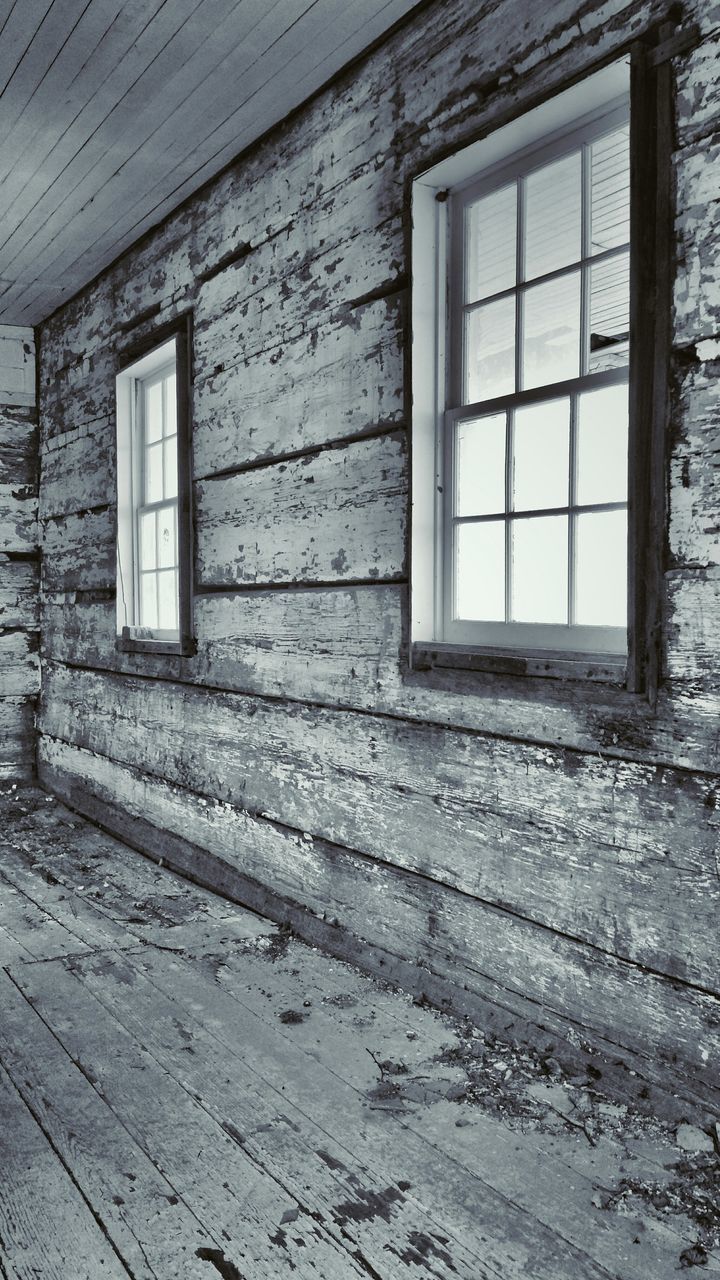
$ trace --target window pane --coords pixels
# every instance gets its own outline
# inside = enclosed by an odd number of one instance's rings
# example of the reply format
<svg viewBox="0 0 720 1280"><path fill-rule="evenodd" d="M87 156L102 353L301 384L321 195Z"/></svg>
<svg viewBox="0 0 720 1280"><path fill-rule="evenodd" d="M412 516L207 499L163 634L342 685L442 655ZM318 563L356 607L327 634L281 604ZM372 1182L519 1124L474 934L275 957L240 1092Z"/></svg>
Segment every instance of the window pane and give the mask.
<svg viewBox="0 0 720 1280"><path fill-rule="evenodd" d="M515 390L515 296L511 296L475 309L465 317L465 403L471 403L511 393Z"/></svg>
<svg viewBox="0 0 720 1280"><path fill-rule="evenodd" d="M154 512L141 514L140 527L140 570L154 569L157 563L156 554L156 521Z"/></svg>
<svg viewBox="0 0 720 1280"><path fill-rule="evenodd" d="M144 403L145 421L145 443L149 444L161 439L163 418L162 411L162 382L156 382L145 386L145 399Z"/></svg>
<svg viewBox="0 0 720 1280"><path fill-rule="evenodd" d="M567 622L568 580L568 516L553 516L549 517L534 517L513 521L513 556L512 619L517 622L562 624Z"/></svg>
<svg viewBox="0 0 720 1280"><path fill-rule="evenodd" d="M526 181L526 207L525 279L529 280L575 262L581 258L581 153L577 151L529 175Z"/></svg>
<svg viewBox="0 0 720 1280"><path fill-rule="evenodd" d="M164 380L165 392L165 416L164 429L165 435L174 435L177 429L176 377L174 373Z"/></svg>
<svg viewBox="0 0 720 1280"><path fill-rule="evenodd" d="M526 290L525 299L523 383L524 388L540 386L578 376L579 370L580 329L580 271Z"/></svg>
<svg viewBox="0 0 720 1280"><path fill-rule="evenodd" d="M577 502L582 505L626 500L628 469L628 385L622 384L584 393L578 397L577 462Z"/></svg>
<svg viewBox="0 0 720 1280"><path fill-rule="evenodd" d="M145 451L146 478L145 491L145 502L150 503L160 501L163 497L163 443L153 445L153 446Z"/></svg>
<svg viewBox="0 0 720 1280"><path fill-rule="evenodd" d="M623 627L627 625L627 513L623 511L582 514L577 517L576 546L576 623L583 625L602 625Z"/></svg>
<svg viewBox="0 0 720 1280"><path fill-rule="evenodd" d="M504 413L456 423L456 504L455 513L460 516L492 514L505 511L505 471L506 417Z"/></svg>
<svg viewBox="0 0 720 1280"><path fill-rule="evenodd" d="M158 628L172 630L177 630L177 606L176 575L175 570L171 569L158 573Z"/></svg>
<svg viewBox="0 0 720 1280"><path fill-rule="evenodd" d="M157 593L156 576L154 572L141 574L141 612L140 625L152 628L157 628Z"/></svg>
<svg viewBox="0 0 720 1280"><path fill-rule="evenodd" d="M590 353L589 372L628 365L629 345L629 255L624 253L591 267L590 328Z"/></svg>
<svg viewBox="0 0 720 1280"><path fill-rule="evenodd" d="M630 237L629 212L630 178L629 149L629 126L625 125L593 143L591 147L591 249L593 253L619 246L628 242Z"/></svg>
<svg viewBox="0 0 720 1280"><path fill-rule="evenodd" d="M514 510L568 506L569 501L569 429L570 411L569 400L561 399L516 410L514 417L513 482Z"/></svg>
<svg viewBox="0 0 720 1280"><path fill-rule="evenodd" d="M504 520L456 526L456 616L461 619L491 621L505 621L505 524Z"/></svg>
<svg viewBox="0 0 720 1280"><path fill-rule="evenodd" d="M466 212L466 292L465 301L469 303L514 286L516 282L516 253L517 186L513 184L470 204Z"/></svg>
<svg viewBox="0 0 720 1280"><path fill-rule="evenodd" d="M164 491L162 496L169 498L177 497L178 488L177 465L177 437L174 436L165 440L163 445L164 453Z"/></svg>
<svg viewBox="0 0 720 1280"><path fill-rule="evenodd" d="M175 507L167 507L160 510L157 514L158 560L158 567L163 568L174 567L177 563L175 523Z"/></svg>

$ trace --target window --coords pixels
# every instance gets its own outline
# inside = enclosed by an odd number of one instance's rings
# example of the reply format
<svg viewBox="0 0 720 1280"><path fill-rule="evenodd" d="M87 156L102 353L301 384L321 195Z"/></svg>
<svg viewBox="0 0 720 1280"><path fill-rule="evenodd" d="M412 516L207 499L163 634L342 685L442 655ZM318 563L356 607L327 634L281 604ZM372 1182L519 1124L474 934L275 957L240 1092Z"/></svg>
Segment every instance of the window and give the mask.
<svg viewBox="0 0 720 1280"><path fill-rule="evenodd" d="M136 350L126 355L116 379L118 468L117 612L117 629L120 647L169 652L188 652L190 631L190 574L189 469L187 415L188 330L186 325L141 354Z"/></svg>
<svg viewBox="0 0 720 1280"><path fill-rule="evenodd" d="M624 57L423 173L413 184L413 418L412 638L417 648L580 658L624 673L628 654L628 626L635 620L633 588L628 592L628 508L636 425L629 422L638 393L630 385L631 364L638 371L629 284L638 277L630 242L631 192L630 59ZM637 537L637 512L631 511L631 544Z"/></svg>

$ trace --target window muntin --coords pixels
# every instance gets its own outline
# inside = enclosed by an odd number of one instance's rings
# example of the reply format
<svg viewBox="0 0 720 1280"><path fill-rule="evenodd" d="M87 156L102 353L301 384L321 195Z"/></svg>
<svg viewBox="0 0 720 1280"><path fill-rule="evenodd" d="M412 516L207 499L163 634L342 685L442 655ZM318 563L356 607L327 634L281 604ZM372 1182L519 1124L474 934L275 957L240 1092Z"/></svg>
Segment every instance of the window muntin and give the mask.
<svg viewBox="0 0 720 1280"><path fill-rule="evenodd" d="M626 553L629 287L629 136L626 100L585 119L581 127L543 142L450 194L450 408L444 412L442 594L441 639L454 642L622 653L626 646Z"/></svg>

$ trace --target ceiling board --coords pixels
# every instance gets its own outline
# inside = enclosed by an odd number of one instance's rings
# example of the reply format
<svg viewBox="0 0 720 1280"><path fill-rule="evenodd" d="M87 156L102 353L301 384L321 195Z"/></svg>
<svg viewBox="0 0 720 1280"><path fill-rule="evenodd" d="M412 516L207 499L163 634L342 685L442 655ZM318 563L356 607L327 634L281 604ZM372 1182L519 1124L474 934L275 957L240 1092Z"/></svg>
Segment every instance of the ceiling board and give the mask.
<svg viewBox="0 0 720 1280"><path fill-rule="evenodd" d="M0 161L2 216L0 224L0 324L37 324L269 128L305 100L418 4L416 0L267 0L17 0L0 3Z"/></svg>

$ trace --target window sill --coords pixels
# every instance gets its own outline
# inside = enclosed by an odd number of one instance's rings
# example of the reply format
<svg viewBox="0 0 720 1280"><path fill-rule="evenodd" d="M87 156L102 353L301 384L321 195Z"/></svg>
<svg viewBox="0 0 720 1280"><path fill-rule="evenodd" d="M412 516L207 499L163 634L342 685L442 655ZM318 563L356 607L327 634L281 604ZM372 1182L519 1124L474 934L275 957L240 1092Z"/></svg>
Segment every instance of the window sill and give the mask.
<svg viewBox="0 0 720 1280"><path fill-rule="evenodd" d="M472 672L509 677L529 677L560 681L576 681L624 688L626 680L626 658L619 655L576 653L546 650L538 650L522 652L474 646L421 642L411 646L411 667L413 672Z"/></svg>
<svg viewBox="0 0 720 1280"><path fill-rule="evenodd" d="M184 636L175 641L162 638L142 637L134 633L135 628L123 627L122 633L116 637L116 650L120 652L139 654L151 654L185 656L193 656L197 651L197 645L193 637Z"/></svg>

